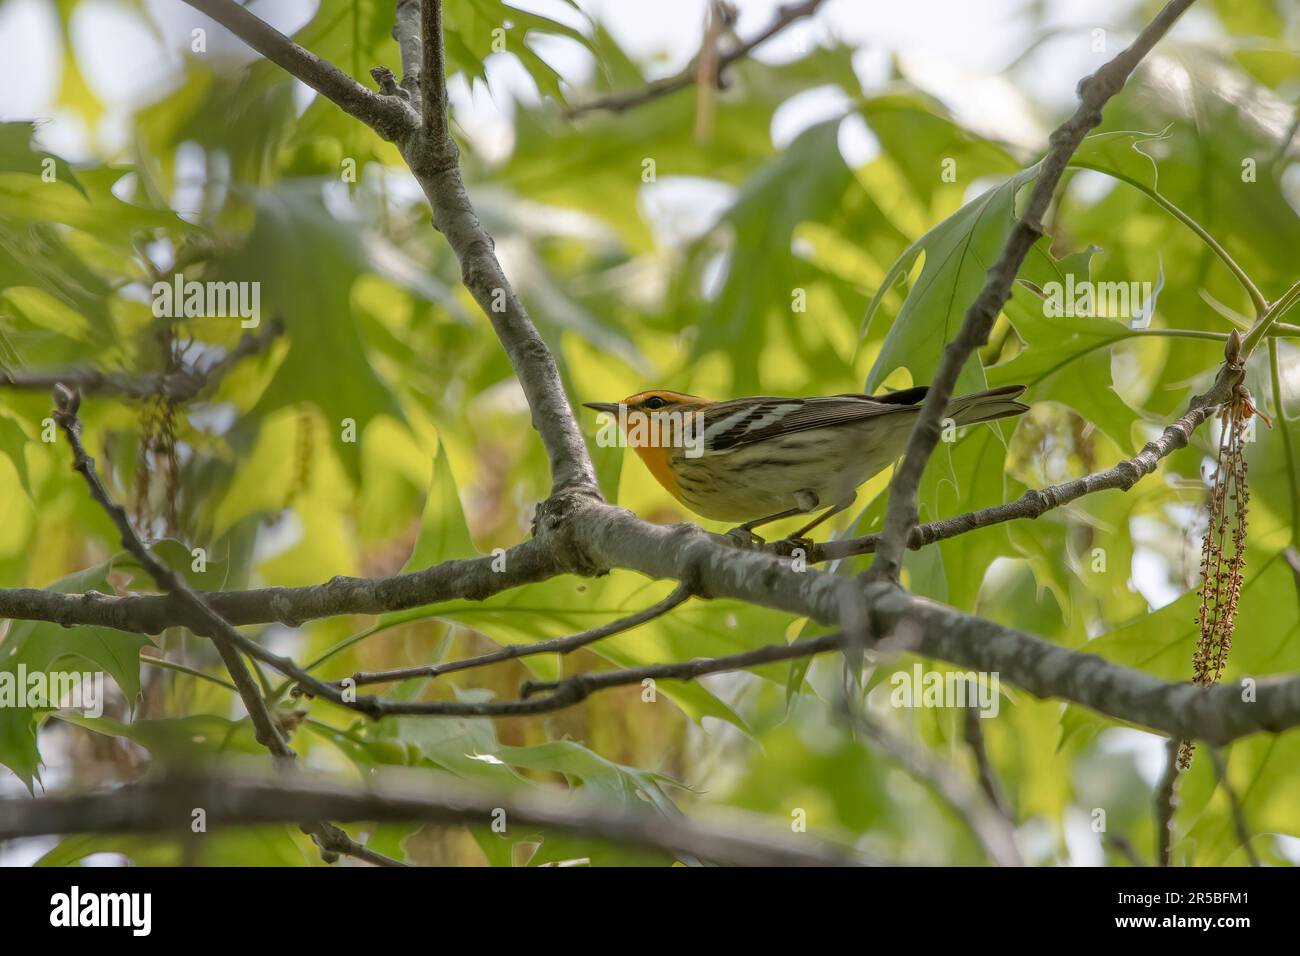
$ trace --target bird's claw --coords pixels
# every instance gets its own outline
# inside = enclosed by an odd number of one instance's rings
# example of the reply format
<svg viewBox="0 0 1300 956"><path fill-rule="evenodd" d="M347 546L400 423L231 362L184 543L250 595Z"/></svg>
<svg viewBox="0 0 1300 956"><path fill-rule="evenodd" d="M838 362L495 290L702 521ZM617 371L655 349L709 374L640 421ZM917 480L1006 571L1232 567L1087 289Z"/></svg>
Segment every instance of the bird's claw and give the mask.
<svg viewBox="0 0 1300 956"><path fill-rule="evenodd" d="M745 549L761 549L766 543L764 539L745 527L739 526L726 532L725 536L736 546Z"/></svg>
<svg viewBox="0 0 1300 956"><path fill-rule="evenodd" d="M810 538L791 536L772 543L771 547L780 555L789 557L793 556L796 550L801 550L804 557L810 554L814 546L814 542Z"/></svg>

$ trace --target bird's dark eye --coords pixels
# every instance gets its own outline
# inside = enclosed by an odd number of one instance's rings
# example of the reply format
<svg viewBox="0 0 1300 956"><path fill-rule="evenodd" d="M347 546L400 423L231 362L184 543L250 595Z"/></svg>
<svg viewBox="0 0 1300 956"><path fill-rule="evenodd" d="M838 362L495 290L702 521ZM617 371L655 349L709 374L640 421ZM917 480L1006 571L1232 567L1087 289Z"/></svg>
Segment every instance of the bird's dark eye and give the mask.
<svg viewBox="0 0 1300 956"><path fill-rule="evenodd" d="M665 407L668 403L665 399L659 396L652 396L643 403L644 407L651 410L656 410Z"/></svg>

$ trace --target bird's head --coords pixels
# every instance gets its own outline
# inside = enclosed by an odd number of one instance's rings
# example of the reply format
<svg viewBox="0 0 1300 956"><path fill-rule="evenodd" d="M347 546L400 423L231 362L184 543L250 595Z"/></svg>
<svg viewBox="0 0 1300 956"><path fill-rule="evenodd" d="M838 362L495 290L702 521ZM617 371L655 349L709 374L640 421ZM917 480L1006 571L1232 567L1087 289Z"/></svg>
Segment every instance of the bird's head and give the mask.
<svg viewBox="0 0 1300 956"><path fill-rule="evenodd" d="M709 400L683 393L657 389L634 394L617 403L585 403L585 407L610 415L615 419L626 437L626 444L634 450L664 487L680 500L681 494L672 464L673 454L680 449L688 457L697 457L703 453L704 434L702 410L710 404Z"/></svg>
<svg viewBox="0 0 1300 956"><path fill-rule="evenodd" d="M591 402L583 403L585 407L617 417L621 407L625 407L628 415L635 412L649 413L678 410L693 410L707 404L707 400L689 394L659 389L655 389L634 394L616 403Z"/></svg>

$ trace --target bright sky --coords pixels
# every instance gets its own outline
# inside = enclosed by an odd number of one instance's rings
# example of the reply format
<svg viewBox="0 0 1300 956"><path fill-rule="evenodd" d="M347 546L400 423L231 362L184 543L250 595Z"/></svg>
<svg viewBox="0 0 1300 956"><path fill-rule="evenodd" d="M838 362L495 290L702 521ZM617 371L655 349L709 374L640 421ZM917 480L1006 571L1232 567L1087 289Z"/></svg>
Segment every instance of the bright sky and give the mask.
<svg viewBox="0 0 1300 956"><path fill-rule="evenodd" d="M758 52L761 59L780 61L796 56L796 42L811 44L831 36L856 47L859 77L869 88L879 83L894 55L912 80L947 102L969 124L998 130L1004 138L1033 143L1044 135L1016 88L1032 81L1036 98L1058 111L1069 106L1077 79L1102 63L1103 55L1092 52L1092 32L1122 22L1137 0L1053 0L1047 25L1067 31L1039 46L1011 82L999 73L1031 44L1040 31L1027 15L1032 0L919 0L890 4L869 0L828 0L816 17L779 35ZM72 45L85 76L109 108L107 117L94 132L54 106L62 63L54 5L48 0L11 0L0 5L0 119L43 118L42 142L72 157L86 156L93 140L109 151L125 148L127 110L163 95L178 81L180 63L195 25L209 26L209 55L247 59L253 56L243 45L179 0L143 0L148 17L123 0L82 0L72 15ZM579 6L603 23L632 54L660 74L681 68L698 50L706 0L657 0L652 4L621 0L580 0ZM509 148L508 118L512 98L533 96L522 69L506 55L489 64L494 95L480 91L460 119L489 155ZM830 93L811 94L779 117L774 139L783 142L836 107ZM313 0L254 0L249 9L288 32L308 21L315 7ZM578 82L591 74L591 57L574 42L559 39L538 49L566 77ZM771 21L780 0L739 0L739 35L750 36ZM562 0L516 0L516 5L582 26L578 17ZM1193 35L1213 28L1207 16L1194 9L1175 29L1176 34ZM464 84L453 93L462 107L470 104ZM1109 37L1111 52L1128 37L1116 32ZM849 143L845 152L869 150L869 145Z"/></svg>

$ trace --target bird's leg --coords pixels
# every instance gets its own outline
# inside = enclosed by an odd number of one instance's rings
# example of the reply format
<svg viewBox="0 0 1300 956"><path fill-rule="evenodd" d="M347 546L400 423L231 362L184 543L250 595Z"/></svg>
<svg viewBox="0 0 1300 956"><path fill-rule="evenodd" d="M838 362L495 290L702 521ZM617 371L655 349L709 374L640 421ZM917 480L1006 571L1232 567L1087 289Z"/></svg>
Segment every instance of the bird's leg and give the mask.
<svg viewBox="0 0 1300 956"><path fill-rule="evenodd" d="M765 542L761 537L753 533L753 529L764 524L801 514L805 514L816 509L819 503L818 495L809 490L802 490L795 493L796 506L773 514L746 522L728 532L727 536L738 540L748 546L762 546Z"/></svg>
<svg viewBox="0 0 1300 956"><path fill-rule="evenodd" d="M827 509L806 525L785 538L784 542L792 548L802 548L807 554L813 543L807 536L810 532L831 517L849 508L856 499L856 492Z"/></svg>

